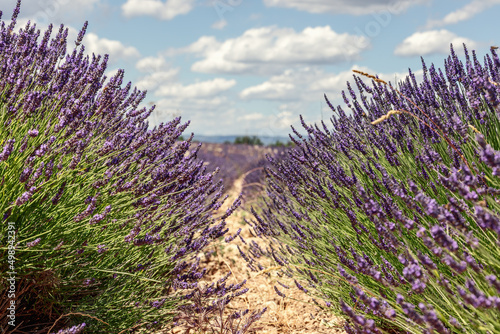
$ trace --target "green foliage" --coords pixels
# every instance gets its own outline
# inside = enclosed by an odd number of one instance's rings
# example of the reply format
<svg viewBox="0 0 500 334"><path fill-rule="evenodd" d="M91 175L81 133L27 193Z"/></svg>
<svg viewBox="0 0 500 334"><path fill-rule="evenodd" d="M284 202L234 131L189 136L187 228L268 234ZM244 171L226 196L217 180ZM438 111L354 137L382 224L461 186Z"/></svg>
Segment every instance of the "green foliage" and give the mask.
<svg viewBox="0 0 500 334"><path fill-rule="evenodd" d="M255 145L262 146L263 144L261 140L256 136L238 136L240 137L236 137L234 141L234 144L238 144Z"/></svg>
<svg viewBox="0 0 500 334"><path fill-rule="evenodd" d="M288 141L285 143L284 143L279 140L276 141L268 146L275 147L293 147L295 145L292 141Z"/></svg>

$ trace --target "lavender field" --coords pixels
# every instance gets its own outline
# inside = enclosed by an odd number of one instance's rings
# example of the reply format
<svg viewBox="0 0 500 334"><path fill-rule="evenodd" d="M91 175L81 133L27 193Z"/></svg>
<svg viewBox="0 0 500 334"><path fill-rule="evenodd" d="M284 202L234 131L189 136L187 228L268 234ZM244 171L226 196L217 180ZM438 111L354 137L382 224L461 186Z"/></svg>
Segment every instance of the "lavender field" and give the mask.
<svg viewBox="0 0 500 334"><path fill-rule="evenodd" d="M230 190L237 179L242 178L243 186L243 197L245 202L248 203L262 192L265 182L265 173L264 168L270 166L269 160L266 156L274 157L285 156L286 148L282 147L263 146L239 144L226 144L202 143L198 156L204 163L208 171L212 172L219 168L220 170L218 177L222 179L225 189Z"/></svg>
<svg viewBox="0 0 500 334"><path fill-rule="evenodd" d="M107 78L108 55L86 56L82 41L88 27L86 22L74 42L68 40L68 28L51 26L43 33L30 22L21 27L16 26L21 4L19 0L10 20L2 20L0 31L0 324L1 333L234 333L500 333L500 58L495 47L481 57L465 45L452 45L442 68L422 61L422 81L411 70L403 81L391 82L374 74L353 70L353 79L342 92L343 105L334 106L325 93L325 101L332 112L330 120L310 125L301 116L302 130L291 127L290 147L270 147L255 145L198 143L184 136L190 122L177 117L152 127L147 121L156 107L141 107L147 93L124 81L124 69ZM455 50L463 48L463 58Z"/></svg>

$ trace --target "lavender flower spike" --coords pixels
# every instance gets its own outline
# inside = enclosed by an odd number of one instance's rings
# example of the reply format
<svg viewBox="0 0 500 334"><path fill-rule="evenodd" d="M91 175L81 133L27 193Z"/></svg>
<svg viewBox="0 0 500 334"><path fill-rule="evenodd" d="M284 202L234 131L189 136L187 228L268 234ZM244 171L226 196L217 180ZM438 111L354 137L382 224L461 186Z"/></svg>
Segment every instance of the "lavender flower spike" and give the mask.
<svg viewBox="0 0 500 334"><path fill-rule="evenodd" d="M32 241L27 243L26 246L26 247L30 248L36 246L41 240L41 238L36 238L36 239Z"/></svg>
<svg viewBox="0 0 500 334"><path fill-rule="evenodd" d="M12 152L15 141L15 139L9 139L5 145L4 146L2 152L0 152L0 161L6 161Z"/></svg>

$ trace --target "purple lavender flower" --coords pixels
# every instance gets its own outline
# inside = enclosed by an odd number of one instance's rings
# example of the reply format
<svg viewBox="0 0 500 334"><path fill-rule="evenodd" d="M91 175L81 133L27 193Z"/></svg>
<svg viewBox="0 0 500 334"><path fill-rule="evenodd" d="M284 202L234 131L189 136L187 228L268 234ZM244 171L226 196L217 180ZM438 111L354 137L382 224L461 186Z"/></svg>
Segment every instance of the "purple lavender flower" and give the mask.
<svg viewBox="0 0 500 334"><path fill-rule="evenodd" d="M2 152L0 152L0 161L6 161L10 155L12 153L15 141L15 139L8 139L2 150Z"/></svg>
<svg viewBox="0 0 500 334"><path fill-rule="evenodd" d="M86 287L87 286L95 282L95 279L93 278L89 278L91 279L85 279L83 283Z"/></svg>
<svg viewBox="0 0 500 334"><path fill-rule="evenodd" d="M397 315L394 309L390 308L387 308L385 312L384 311L384 316L391 319L395 319Z"/></svg>
<svg viewBox="0 0 500 334"><path fill-rule="evenodd" d="M89 224L92 225L97 223L101 221L110 213L111 209L111 205L107 205L103 213L102 214L98 214L94 216L90 219Z"/></svg>
<svg viewBox="0 0 500 334"><path fill-rule="evenodd" d="M54 166L54 161L52 158L47 164L45 168L45 180L48 181L52 175Z"/></svg>
<svg viewBox="0 0 500 334"><path fill-rule="evenodd" d="M26 246L26 247L30 248L35 246L38 245L41 240L41 238L36 238L36 239L32 241L27 243Z"/></svg>
<svg viewBox="0 0 500 334"><path fill-rule="evenodd" d="M304 292L306 293L309 291L303 287L298 281L294 280L295 283L297 287L298 288Z"/></svg>
<svg viewBox="0 0 500 334"><path fill-rule="evenodd" d="M449 318L449 323L453 326L457 328L461 328L462 327L456 318L452 317Z"/></svg>
<svg viewBox="0 0 500 334"><path fill-rule="evenodd" d="M22 172L19 178L19 182L23 183L27 181L29 178L33 170L33 168L31 167L26 167Z"/></svg>
<svg viewBox="0 0 500 334"><path fill-rule="evenodd" d="M36 129L33 129L28 131L28 135L31 137L37 137L39 133L40 132Z"/></svg>
<svg viewBox="0 0 500 334"><path fill-rule="evenodd" d="M52 334L78 334L83 332L87 324L83 323L82 324L68 328L59 330L57 333L53 332Z"/></svg>
<svg viewBox="0 0 500 334"><path fill-rule="evenodd" d="M81 213L77 215L73 218L75 222L78 222L84 219L93 213L96 207L95 202L96 204L96 199L98 195L94 196L96 197L91 197L91 199L86 209Z"/></svg>
<svg viewBox="0 0 500 334"><path fill-rule="evenodd" d="M236 237L240 235L240 233L242 230L240 227L235 234L231 236L229 236L225 238L225 242L228 243L235 239Z"/></svg>
<svg viewBox="0 0 500 334"><path fill-rule="evenodd" d="M287 296L281 292L275 285L274 288L274 289L279 296L284 298Z"/></svg>
<svg viewBox="0 0 500 334"><path fill-rule="evenodd" d="M287 289L291 288L290 287L278 281L276 282L284 288Z"/></svg>
<svg viewBox="0 0 500 334"><path fill-rule="evenodd" d="M31 198L36 189L36 187L31 187L28 191L24 192L17 200L16 198L16 202L15 202L17 206L20 206L28 202Z"/></svg>
<svg viewBox="0 0 500 334"><path fill-rule="evenodd" d="M102 245L98 245L97 248L98 253L103 253L107 251L108 249L108 247L107 249L103 243Z"/></svg>
<svg viewBox="0 0 500 334"><path fill-rule="evenodd" d="M47 144L43 144L35 151L35 155L39 157L43 157L49 149L49 145Z"/></svg>

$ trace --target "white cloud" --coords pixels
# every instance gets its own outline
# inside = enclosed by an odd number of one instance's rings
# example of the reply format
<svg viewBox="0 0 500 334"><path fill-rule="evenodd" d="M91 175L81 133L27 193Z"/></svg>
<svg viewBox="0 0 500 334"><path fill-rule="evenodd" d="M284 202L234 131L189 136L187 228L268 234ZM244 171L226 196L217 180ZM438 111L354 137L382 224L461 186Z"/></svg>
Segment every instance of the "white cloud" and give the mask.
<svg viewBox="0 0 500 334"><path fill-rule="evenodd" d="M150 91L156 89L161 85L165 85L166 82L171 82L177 79L177 75L180 69L169 69L164 71L153 72L150 74L138 80L135 84L140 90L146 90Z"/></svg>
<svg viewBox="0 0 500 334"><path fill-rule="evenodd" d="M474 0L469 3L463 7L448 14L442 19L438 20L429 20L426 27L431 28L443 26L456 23L467 20L489 8L500 4L500 0Z"/></svg>
<svg viewBox="0 0 500 334"><path fill-rule="evenodd" d="M227 21L223 19L222 19L218 21L217 20L214 24L213 23L211 27L218 30L222 30L227 24Z"/></svg>
<svg viewBox="0 0 500 334"><path fill-rule="evenodd" d="M332 116L332 110L325 104L324 93L334 106L341 105L346 112L350 112L343 101L340 92L347 89L346 81L350 82L354 90L357 91L353 76L352 69L357 69L375 75L384 80L394 82L406 79L407 73L377 73L367 68L355 66L350 70L337 73L327 73L320 69L308 68L303 68L299 70L288 70L280 75L274 76L262 84L247 88L240 93L240 97L250 100L264 100L281 102L278 107L278 111L271 112L267 111L261 116L249 112L237 120L241 121L248 118L251 125L260 135L285 135L291 132L290 125L300 132L304 133L298 116L302 114L307 124L318 124L322 119L327 120ZM287 87L281 90L274 90L270 93L263 88L272 86ZM422 70L414 72L418 83L422 78ZM362 76L361 79L370 86L371 80ZM287 85L293 85L293 88L288 88Z"/></svg>
<svg viewBox="0 0 500 334"><path fill-rule="evenodd" d="M170 84L162 85L155 91L155 96L172 96L186 98L211 97L221 93L227 90L236 85L236 80L228 80L221 78L215 78L215 79L206 81L198 82L193 84L187 85L183 85L179 83L174 83Z"/></svg>
<svg viewBox="0 0 500 334"><path fill-rule="evenodd" d="M105 76L109 79L113 77L118 73L119 69L118 68L114 68L112 69L107 69L104 73Z"/></svg>
<svg viewBox="0 0 500 334"><path fill-rule="evenodd" d="M151 57L145 57L141 59L137 62L135 66L137 70L146 74L135 83L137 87L142 90L147 90L151 91L166 83L171 83L175 81L179 72L179 68L173 68L169 66L164 58L160 56L156 57L149 56Z"/></svg>
<svg viewBox="0 0 500 334"><path fill-rule="evenodd" d="M19 17L29 19L33 22L37 22L37 25L46 26L51 23L57 26L62 23L66 25L76 23L74 24L82 25L90 11L100 4L100 0L53 0L49 1L31 0L23 0L21 4L21 8ZM10 21L11 16L16 4L16 0L0 0L0 7L4 13L2 19Z"/></svg>
<svg viewBox="0 0 500 334"><path fill-rule="evenodd" d="M447 30L442 29L440 30L433 30L421 32L417 32L408 37L394 49L394 54L400 56L414 56L418 55L421 56L431 54L442 53L447 54L450 48L450 44L457 46L462 45L464 42L469 48L473 49L477 46L475 42L465 37L460 37L453 33Z"/></svg>
<svg viewBox="0 0 500 334"><path fill-rule="evenodd" d="M299 115L303 109L303 102L291 102L282 104L275 110L258 111L239 107L235 107L235 101L222 94L218 94L210 96L203 96L191 94L183 95L182 93L152 101L157 107L149 119L151 126L170 120L180 115L184 121L190 120L191 124L184 134L185 138L191 133L209 135L226 135L248 133L252 135L283 136L290 132L290 124L299 125ZM192 90L194 85L184 86L184 91Z"/></svg>
<svg viewBox="0 0 500 334"><path fill-rule="evenodd" d="M127 0L127 2L122 5L122 13L125 17L146 16L152 16L161 20L171 20L177 16L189 13L194 7L195 0L166 0L166 2L159 0Z"/></svg>
<svg viewBox="0 0 500 334"><path fill-rule="evenodd" d="M192 125L188 128L183 136L189 135L192 131L196 134L215 134L222 129L229 131L236 120L236 114L234 108L231 107L231 102L224 96L209 97L203 98L198 97L194 98L189 98L173 96L161 99L154 102L156 106L155 110L150 117L150 121L151 125L155 125L161 122L169 121L175 117L181 116L184 122L190 120Z"/></svg>
<svg viewBox="0 0 500 334"><path fill-rule="evenodd" d="M145 74L136 84L139 89L151 91L153 95L148 95L148 100L157 106L150 118L151 125L155 125L181 115L184 121L191 120L193 124L187 132L195 131L195 133L206 134L208 127L218 129L224 127L229 129L232 121L236 121L236 116L229 111L233 102L229 100L225 93L236 84L236 80L229 80L222 78L216 78L212 80L200 81L190 84L184 85L179 82L177 76L180 69L170 67L163 56L141 58L136 64L136 69Z"/></svg>
<svg viewBox="0 0 500 334"><path fill-rule="evenodd" d="M75 46L74 42L78 35L89 12L102 5L99 0L55 0L51 1L29 0L22 0L20 13L15 30L17 30L24 27L29 20L33 24L41 31L42 37L50 24L53 24L52 33L52 38L56 35L59 29L59 25L62 24L68 29L67 46L67 52L70 53ZM115 63L121 59L127 59L139 57L140 53L135 47L124 45L121 41L108 39L101 37L94 33L89 32L93 22L89 22L89 26L82 43L85 47L85 53L89 55L93 53L102 55L109 54L109 64ZM15 1L11 0L0 0L0 8L5 9L11 7L13 9ZM4 19L10 19L10 15L4 15Z"/></svg>
<svg viewBox="0 0 500 334"><path fill-rule="evenodd" d="M151 57L145 57L140 59L136 64L136 69L142 72L152 72L162 70L166 68L167 64L164 58L162 57L155 57L149 56Z"/></svg>
<svg viewBox="0 0 500 334"><path fill-rule="evenodd" d="M211 112L215 113L220 110L219 108L223 105L228 103L228 98L221 96L191 99L189 101L191 103L187 103L188 101L185 97L174 96L158 100L157 104L159 107L167 112L173 112L177 111L182 112L189 111L204 111Z"/></svg>
<svg viewBox="0 0 500 334"><path fill-rule="evenodd" d="M172 55L182 53L192 53L204 58L194 63L191 68L193 71L207 73L233 73L272 74L279 73L292 65L315 64L336 64L359 58L360 53L371 46L367 37L344 33L340 34L335 32L329 26L319 27L308 27L299 33L290 28L279 28L272 26L247 30L239 37L220 42L211 36L204 36L185 48L167 51L167 54Z"/></svg>
<svg viewBox="0 0 500 334"><path fill-rule="evenodd" d="M219 49L222 43L218 42L214 36L201 36L198 40L186 47L182 48L171 48L165 51L164 54L165 56L172 57L182 54L187 53L191 53L195 54L202 55L214 52Z"/></svg>
<svg viewBox="0 0 500 334"><path fill-rule="evenodd" d="M311 104L303 101L298 102L283 103L278 106L276 110L266 114L248 114L242 117L238 123L244 124L248 127L250 123L253 129L252 134L260 136L287 136L287 134L292 132L290 126L292 125L301 132L300 118L298 117L302 114L307 122L316 122L320 121L320 113L315 112L311 113L309 109ZM250 118L252 122L240 122L245 118Z"/></svg>
<svg viewBox="0 0 500 334"><path fill-rule="evenodd" d="M249 121L253 121L260 120L266 117L264 114L260 113L249 113L251 114L246 114L242 116L238 117L238 120Z"/></svg>
<svg viewBox="0 0 500 334"><path fill-rule="evenodd" d="M323 78L326 74L322 71L315 68L308 67L304 67L299 69L288 69L278 75L273 76L268 80L260 84L246 88L240 94L240 98L247 100L250 99L275 100L294 101L309 97L312 97L308 88L311 84Z"/></svg>
<svg viewBox="0 0 500 334"><path fill-rule="evenodd" d="M297 96L292 93L296 91L296 87L293 83L285 82L272 82L272 80L258 85L247 88L240 93L241 98L246 99L254 97L259 97L260 99L275 100L273 99L281 100L285 100L292 96Z"/></svg>
<svg viewBox="0 0 500 334"><path fill-rule="evenodd" d="M352 71L345 71L337 73L328 73L318 68L306 67L298 69L288 70L279 75L274 76L264 83L268 86L283 84L283 86L290 84L293 88L273 92L276 96L269 94L263 89L249 89L245 98L249 100L272 100L276 106L263 110L259 106L257 110L249 104L245 107L235 106L236 100L230 99L227 95L214 92L212 96L205 96L194 93L196 84L185 86L176 84L170 85L181 89L171 89L171 95L156 102L158 108L152 116L152 124L171 119L175 116L182 116L184 120L191 120L191 125L187 131L188 135L191 131L198 134L215 135L242 133L266 136L285 136L291 132L290 125L302 132L299 117L301 113L308 124L319 122L323 116L326 120L331 117L331 111L325 104L323 94L326 93L330 101L335 105L344 105L340 96L340 91L346 89L346 81L353 83ZM380 78L391 82L395 77L402 80L407 73L391 73L387 74L379 74ZM377 74L369 69L357 67L355 68L372 74ZM416 71L417 80L421 81L421 71ZM209 86L206 81L197 84Z"/></svg>
<svg viewBox="0 0 500 334"><path fill-rule="evenodd" d="M85 47L85 54L90 55L93 53L97 55L109 54L109 58L108 65L117 63L120 59L131 59L140 57L140 52L134 47L125 45L121 42L117 40L112 40L100 37L97 34L86 32L82 43ZM74 49L76 40L80 30L78 30L71 26L64 26L68 29L67 46L67 53L71 53ZM25 26L28 21L27 17L17 20L16 30L17 30ZM48 25L37 23L36 27L41 31L42 37L48 27ZM54 37L57 33L59 29L58 27L53 27L51 36Z"/></svg>
<svg viewBox="0 0 500 334"><path fill-rule="evenodd" d="M87 33L83 39L83 43L88 53L103 54L109 54L111 60L116 60L120 58L135 58L140 56L139 51L134 47L130 46L126 46L121 42L116 40L112 40L105 38L99 38L96 34L92 33Z"/></svg>
<svg viewBox="0 0 500 334"><path fill-rule="evenodd" d="M346 71L335 74L325 72L317 68L305 67L298 69L289 69L278 75L273 76L268 80L260 84L249 87L240 92L240 98L247 100L257 99L262 100L301 101L312 101L322 99L323 93L328 92L333 90L337 92L345 88L345 84L347 80L352 79L352 71Z"/></svg>
<svg viewBox="0 0 500 334"><path fill-rule="evenodd" d="M283 72L282 74L273 76L268 80L260 84L246 88L240 92L239 97L245 100L268 100L302 102L323 100L323 93L329 94L333 93L337 95L343 90L347 89L346 82L349 81L354 86L353 74L352 69L359 70L373 75L377 74L382 79L388 81L403 80L407 75L407 73L377 73L365 67L354 66L349 70L336 73L329 73L317 68L306 67L298 69L290 69ZM422 71L415 71L419 76ZM362 77L367 83L369 79Z"/></svg>
<svg viewBox="0 0 500 334"><path fill-rule="evenodd" d="M302 108L303 104L283 104L278 107L280 111L277 115L271 116L270 122L271 121L270 125L278 130L283 129L290 130L290 125L298 123L299 119L299 115L304 112L304 109Z"/></svg>
<svg viewBox="0 0 500 334"><path fill-rule="evenodd" d="M428 2L428 0L264 0L264 4L269 7L278 7L291 8L312 13L323 13L327 12L337 14L364 15L384 11L386 11L392 14L398 14L407 10L410 6Z"/></svg>
<svg viewBox="0 0 500 334"><path fill-rule="evenodd" d="M258 20L262 18L264 16L260 13L254 13L250 15L249 18L251 20Z"/></svg>

